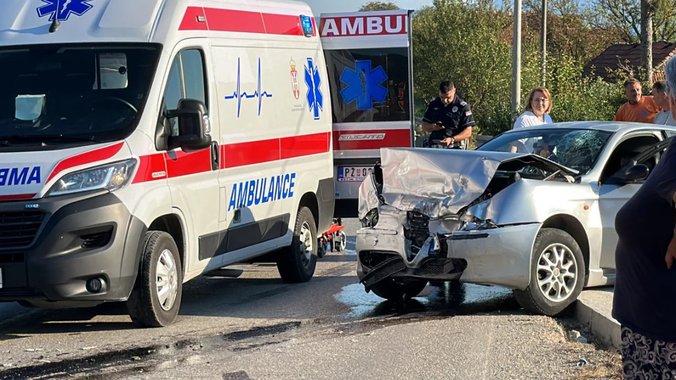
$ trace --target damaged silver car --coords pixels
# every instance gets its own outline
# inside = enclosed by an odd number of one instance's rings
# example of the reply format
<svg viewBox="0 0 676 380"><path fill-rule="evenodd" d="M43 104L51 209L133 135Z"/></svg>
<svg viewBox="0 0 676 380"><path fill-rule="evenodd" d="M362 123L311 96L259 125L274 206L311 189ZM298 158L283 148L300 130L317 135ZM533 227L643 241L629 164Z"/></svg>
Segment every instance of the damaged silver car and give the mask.
<svg viewBox="0 0 676 380"><path fill-rule="evenodd" d="M649 124L605 122L575 122L504 132L474 151L417 148L381 150L381 165L360 185L359 216L363 226L357 233L358 275L366 290L388 299L399 300L419 294L430 280L502 285L513 289L518 302L526 309L539 314L557 315L575 300L584 286L599 286L614 283L614 251L617 239L613 224L617 211L636 191L659 160L676 128Z"/></svg>

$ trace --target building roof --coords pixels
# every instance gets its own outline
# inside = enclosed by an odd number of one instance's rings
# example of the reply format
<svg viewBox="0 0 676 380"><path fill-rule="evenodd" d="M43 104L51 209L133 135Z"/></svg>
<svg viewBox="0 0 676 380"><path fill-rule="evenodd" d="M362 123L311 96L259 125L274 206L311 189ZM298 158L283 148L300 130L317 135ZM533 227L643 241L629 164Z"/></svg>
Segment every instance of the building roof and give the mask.
<svg viewBox="0 0 676 380"><path fill-rule="evenodd" d="M584 71L585 75L591 75L593 73L605 80L612 81L616 80L615 73L618 69L626 72L628 68L633 71L640 67L641 57L641 47L638 42L633 44L615 44L610 46L586 65ZM676 42L670 42L660 41L653 43L653 69L656 71L661 71L661 67L669 57L676 55Z"/></svg>

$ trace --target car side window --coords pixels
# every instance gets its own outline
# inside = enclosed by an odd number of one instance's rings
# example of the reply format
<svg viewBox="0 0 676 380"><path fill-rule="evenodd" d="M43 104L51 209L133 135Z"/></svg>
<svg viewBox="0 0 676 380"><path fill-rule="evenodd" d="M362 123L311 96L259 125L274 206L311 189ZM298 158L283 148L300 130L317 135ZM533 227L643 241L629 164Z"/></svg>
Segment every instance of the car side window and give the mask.
<svg viewBox="0 0 676 380"><path fill-rule="evenodd" d="M193 99L202 101L208 107L206 100L207 96L205 78L204 61L202 51L195 49L188 49L182 51L177 55L172 63L166 87L164 93L162 111L164 113L168 111L177 109L180 99ZM177 136L179 132L176 118L171 118L170 122L171 136Z"/></svg>
<svg viewBox="0 0 676 380"><path fill-rule="evenodd" d="M651 172L658 162L663 149L658 149L653 151L657 145L663 143L655 136L638 136L627 139L618 145L613 152L607 162L602 173L601 182L605 182L608 178L622 176L622 171L633 165L642 164L647 166Z"/></svg>

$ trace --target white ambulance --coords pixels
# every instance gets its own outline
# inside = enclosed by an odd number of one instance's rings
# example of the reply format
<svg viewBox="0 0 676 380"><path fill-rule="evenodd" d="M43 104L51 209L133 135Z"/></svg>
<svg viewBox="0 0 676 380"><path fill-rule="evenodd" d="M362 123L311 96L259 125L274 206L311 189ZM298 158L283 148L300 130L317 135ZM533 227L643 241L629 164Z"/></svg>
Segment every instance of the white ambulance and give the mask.
<svg viewBox="0 0 676 380"><path fill-rule="evenodd" d="M179 310L183 283L203 273L233 263L252 261L263 256L275 259L282 279L290 283L310 280L316 265L317 233L330 227L334 203L330 94L318 29L309 7L301 2L218 0L3 0L0 16L0 268L0 300L49 307L89 306L110 301L126 301L132 319L143 325L161 326L173 323Z"/></svg>
<svg viewBox="0 0 676 380"><path fill-rule="evenodd" d="M336 187L336 216L356 216L359 185L370 173L375 163L380 160L380 148L391 147L413 147L413 129L414 123L411 24L410 11L403 10L359 12L322 14L320 18L320 33L327 63L332 106L334 162L334 171Z"/></svg>

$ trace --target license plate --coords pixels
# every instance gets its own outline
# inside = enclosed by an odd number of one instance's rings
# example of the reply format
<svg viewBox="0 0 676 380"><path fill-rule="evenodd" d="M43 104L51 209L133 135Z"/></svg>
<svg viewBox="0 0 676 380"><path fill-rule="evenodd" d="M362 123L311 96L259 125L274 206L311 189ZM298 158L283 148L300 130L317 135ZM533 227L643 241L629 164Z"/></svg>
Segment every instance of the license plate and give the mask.
<svg viewBox="0 0 676 380"><path fill-rule="evenodd" d="M337 180L340 182L359 182L363 181L366 177L372 173L373 168L368 166L338 166Z"/></svg>

